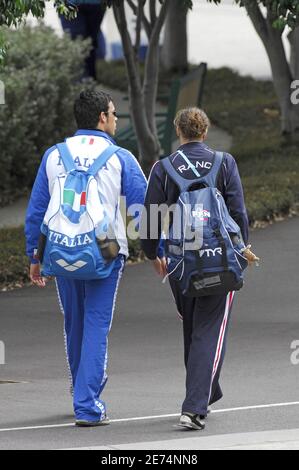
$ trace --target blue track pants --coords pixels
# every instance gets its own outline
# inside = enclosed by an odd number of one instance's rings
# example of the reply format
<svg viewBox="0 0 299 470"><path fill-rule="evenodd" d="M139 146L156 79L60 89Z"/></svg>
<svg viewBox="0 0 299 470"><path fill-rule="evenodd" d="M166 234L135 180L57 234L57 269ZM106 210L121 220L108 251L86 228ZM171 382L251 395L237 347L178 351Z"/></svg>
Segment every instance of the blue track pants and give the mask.
<svg viewBox="0 0 299 470"><path fill-rule="evenodd" d="M105 404L99 397L107 381L108 335L111 327L119 282L124 268L124 258L121 254L116 262L114 269L108 278L99 280L88 281L70 280L60 277L56 278L58 294L64 317L67 355L72 378L74 407L76 419L94 421L99 420L106 412Z"/></svg>

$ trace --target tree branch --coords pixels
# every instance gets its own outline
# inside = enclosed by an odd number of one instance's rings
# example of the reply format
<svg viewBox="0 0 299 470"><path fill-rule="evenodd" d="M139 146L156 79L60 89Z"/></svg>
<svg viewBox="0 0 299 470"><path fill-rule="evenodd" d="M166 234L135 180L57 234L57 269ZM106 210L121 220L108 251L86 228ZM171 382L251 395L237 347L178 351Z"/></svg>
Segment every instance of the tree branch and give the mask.
<svg viewBox="0 0 299 470"><path fill-rule="evenodd" d="M113 9L114 15L119 32L121 36L124 53L126 60L126 66L129 84L129 86L133 91L135 93L141 93L141 81L139 68L137 66L137 60L134 49L128 29L127 21L125 11L124 4L124 0L121 0L117 6L113 4Z"/></svg>
<svg viewBox="0 0 299 470"><path fill-rule="evenodd" d="M156 8L156 0L150 0L150 21L152 25L153 27L157 19Z"/></svg>
<svg viewBox="0 0 299 470"><path fill-rule="evenodd" d="M144 98L143 92L141 84L140 70L138 66L137 58L135 54L128 28L124 5L124 0L119 0L118 3L113 5L114 16L121 36L124 52L128 79L129 83L130 111L132 118L132 122L138 139L139 155L140 161L144 160L145 168L149 171L151 164L153 158L158 158L159 154L159 142L156 137L151 131L145 111ZM143 12L144 4L140 3Z"/></svg>
<svg viewBox="0 0 299 470"><path fill-rule="evenodd" d="M152 32L152 28L153 30L151 23L146 16L144 11L144 7L146 2L146 0L143 0L142 15L142 22L149 42Z"/></svg>
<svg viewBox="0 0 299 470"><path fill-rule="evenodd" d="M135 54L137 58L139 54L140 41L141 33L142 18L143 10L143 0L138 0L138 8L136 22L136 32L135 45L134 50L135 48Z"/></svg>
<svg viewBox="0 0 299 470"><path fill-rule="evenodd" d="M267 24L266 20L263 15L256 0L244 0L244 5L249 16L258 34L264 42L268 40L268 33Z"/></svg>
<svg viewBox="0 0 299 470"><path fill-rule="evenodd" d="M128 5L129 5L132 10L134 14L135 15L137 16L138 7L136 6L132 0L127 0Z"/></svg>
<svg viewBox="0 0 299 470"><path fill-rule="evenodd" d="M155 132L155 97L157 93L159 62L159 39L161 30L165 21L170 4L170 0L164 0L152 32L149 43L145 66L143 90L144 94L145 105L148 121L152 132Z"/></svg>
<svg viewBox="0 0 299 470"><path fill-rule="evenodd" d="M285 132L289 132L292 126L290 119L290 110L291 106L290 101L290 89L292 78L290 67L288 63L282 39L282 31L273 26L273 22L277 19L277 15L271 9L271 5L267 4L267 18L263 16L258 4L257 0L252 1L244 0L244 5L255 28L262 41L267 53L270 62L275 90L279 101L282 115L281 117L282 129Z"/></svg>
<svg viewBox="0 0 299 470"><path fill-rule="evenodd" d="M155 44L159 42L160 33L162 29L163 25L165 21L169 6L170 6L170 0L164 0L158 17L155 23L152 33L149 46L152 44L150 43Z"/></svg>
<svg viewBox="0 0 299 470"><path fill-rule="evenodd" d="M288 34L288 38L290 43L291 49L290 65L292 73L293 78L295 79L299 79L299 26L296 28Z"/></svg>

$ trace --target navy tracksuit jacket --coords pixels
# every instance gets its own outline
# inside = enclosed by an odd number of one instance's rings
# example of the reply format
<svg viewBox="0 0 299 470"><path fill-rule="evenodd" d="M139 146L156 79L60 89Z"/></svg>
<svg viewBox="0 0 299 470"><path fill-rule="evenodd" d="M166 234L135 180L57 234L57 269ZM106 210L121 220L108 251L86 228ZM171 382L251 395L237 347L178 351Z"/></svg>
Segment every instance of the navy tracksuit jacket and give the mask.
<svg viewBox="0 0 299 470"><path fill-rule="evenodd" d="M224 357L228 323L234 296L234 292L225 295L191 298L184 296L175 281L169 281L179 314L183 320L184 346L184 354L186 370L186 396L182 406L182 412L190 412L206 416L208 405L214 403L222 397L222 392L219 383L220 372ZM147 224L145 232L146 236L142 241L142 248L149 259L155 259L159 254L159 243L163 221L159 220L158 233L158 238L150 239L151 222L149 209L151 204L166 204L170 206L176 203L179 196L179 190L166 173L160 161L153 166L149 181L145 201L146 215L142 222ZM248 220L244 200L243 191L237 166L233 157L225 152L217 183L217 187L223 196L230 214L240 227L245 244L248 242ZM183 145L179 148L200 171L201 176L205 175L213 163L214 151L202 142L191 142ZM175 169L182 176L188 179L194 179L194 174L179 153L175 152L170 158Z"/></svg>

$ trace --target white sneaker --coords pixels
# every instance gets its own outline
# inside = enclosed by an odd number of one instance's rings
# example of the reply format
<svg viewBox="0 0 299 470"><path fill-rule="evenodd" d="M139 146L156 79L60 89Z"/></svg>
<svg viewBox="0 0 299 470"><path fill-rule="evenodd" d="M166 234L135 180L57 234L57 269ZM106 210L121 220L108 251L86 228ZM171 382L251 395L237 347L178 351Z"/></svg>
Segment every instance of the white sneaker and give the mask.
<svg viewBox="0 0 299 470"><path fill-rule="evenodd" d="M110 421L108 417L106 416L101 419L96 421L86 420L76 420L75 425L81 427L91 427L98 426L109 425L110 423Z"/></svg>
<svg viewBox="0 0 299 470"><path fill-rule="evenodd" d="M205 423L203 419L197 414L184 412L181 416L180 418L179 425L183 427L190 428L188 429L203 430L205 427Z"/></svg>

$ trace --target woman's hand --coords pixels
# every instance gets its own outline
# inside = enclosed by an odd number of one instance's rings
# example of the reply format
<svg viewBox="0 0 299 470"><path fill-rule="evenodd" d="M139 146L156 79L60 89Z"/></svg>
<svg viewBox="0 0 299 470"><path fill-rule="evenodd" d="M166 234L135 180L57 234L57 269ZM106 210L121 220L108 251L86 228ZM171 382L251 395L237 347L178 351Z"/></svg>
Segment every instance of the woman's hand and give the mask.
<svg viewBox="0 0 299 470"><path fill-rule="evenodd" d="M156 272L159 276L164 277L167 275L167 268L166 259L165 257L161 258L161 259L157 257L155 260L152 260L153 265Z"/></svg>

